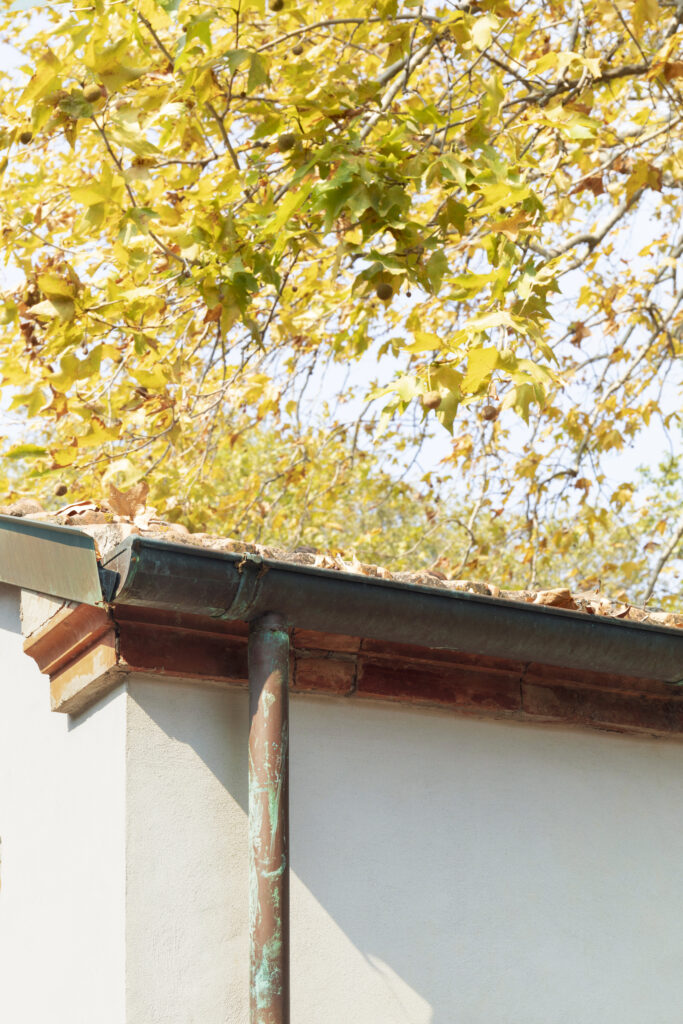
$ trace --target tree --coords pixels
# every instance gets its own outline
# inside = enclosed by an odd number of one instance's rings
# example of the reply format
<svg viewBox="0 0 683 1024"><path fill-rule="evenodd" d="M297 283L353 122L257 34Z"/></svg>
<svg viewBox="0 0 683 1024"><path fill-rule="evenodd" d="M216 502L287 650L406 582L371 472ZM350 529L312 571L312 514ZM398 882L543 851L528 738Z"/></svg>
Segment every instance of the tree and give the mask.
<svg viewBox="0 0 683 1024"><path fill-rule="evenodd" d="M266 442L263 462L239 480L242 506L258 512L263 482L273 476L267 439L277 437L279 481L287 488L304 455L320 448L318 480L331 473L324 452L347 446L332 491L338 496L362 446L379 430L387 456L406 466L435 421L454 435L448 463L439 476L467 482L465 527L475 552L485 524L511 516L523 524L518 559L533 584L557 525L571 515L581 536L619 507L622 481L609 482L603 459L639 437L654 417L677 429L677 369L683 325L677 265L681 255L682 6L650 0L452 2L434 6L378 1L362 12L347 0L301 5L285 0L208 4L193 0L74 0L19 19L9 0L0 0L5 37L26 55L25 73L2 86L2 249L21 281L5 295L0 351L5 389L27 425L20 442L8 440L5 465L19 464L34 491L66 478L75 497L113 481L122 487L147 474L158 507L173 518L189 517L214 490L216 466L236 465ZM419 504L435 491L435 472L419 484ZM287 528L300 516L311 494L304 489ZM387 370L376 379L366 371L369 356Z"/></svg>

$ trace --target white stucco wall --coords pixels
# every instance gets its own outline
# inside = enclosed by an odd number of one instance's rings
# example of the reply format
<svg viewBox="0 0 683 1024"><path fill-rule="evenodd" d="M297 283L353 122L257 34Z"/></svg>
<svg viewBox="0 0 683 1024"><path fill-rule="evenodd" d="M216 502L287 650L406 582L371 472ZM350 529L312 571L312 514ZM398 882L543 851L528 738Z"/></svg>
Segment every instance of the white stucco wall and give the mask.
<svg viewBox="0 0 683 1024"><path fill-rule="evenodd" d="M131 686L128 714L127 855L127 1024L241 1024L245 1020L245 993L248 971L246 782L244 702L241 695L182 686L139 682Z"/></svg>
<svg viewBox="0 0 683 1024"><path fill-rule="evenodd" d="M470 720L451 715L323 698L295 698L292 703L292 1020L299 1024L658 1024L680 1024L683 993L683 744ZM0 594L0 835L3 839L0 902L0 1020L22 1024L247 1024L247 965L246 694L138 679L77 722L49 712L48 683L21 653L14 595L5 589Z"/></svg>
<svg viewBox="0 0 683 1024"><path fill-rule="evenodd" d="M125 774L125 692L114 693L94 712L75 722L50 711L49 683L22 650L18 590L0 583L0 831L2 862L0 869L0 1021L7 1024L122 1024L124 1017L125 838L124 833Z"/></svg>
<svg viewBox="0 0 683 1024"><path fill-rule="evenodd" d="M292 702L292 1019L299 1024L639 1024L680 1024L683 988L683 748L682 744L469 720L445 714L300 697ZM129 719L129 1024L241 1023L247 1021L246 751L247 695L140 681L132 686Z"/></svg>

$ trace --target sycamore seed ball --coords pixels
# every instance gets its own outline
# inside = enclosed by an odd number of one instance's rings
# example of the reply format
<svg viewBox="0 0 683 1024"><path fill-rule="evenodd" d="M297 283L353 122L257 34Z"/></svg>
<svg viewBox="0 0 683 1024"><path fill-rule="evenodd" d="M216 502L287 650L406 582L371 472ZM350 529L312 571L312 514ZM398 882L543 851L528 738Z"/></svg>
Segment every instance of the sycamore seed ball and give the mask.
<svg viewBox="0 0 683 1024"><path fill-rule="evenodd" d="M440 393L437 391L429 391L422 395L422 404L424 409L429 410L437 409L441 404L442 399Z"/></svg>
<svg viewBox="0 0 683 1024"><path fill-rule="evenodd" d="M294 146L296 142L296 136L291 131L280 135L277 142L277 146L280 152L285 152L291 150Z"/></svg>
<svg viewBox="0 0 683 1024"><path fill-rule="evenodd" d="M298 56L302 55L304 52L304 47L301 43L294 45L291 51L293 55Z"/></svg>
<svg viewBox="0 0 683 1024"><path fill-rule="evenodd" d="M270 10L276 13L281 11L284 7L284 0L269 0L269 6Z"/></svg>
<svg viewBox="0 0 683 1024"><path fill-rule="evenodd" d="M379 282L376 287L376 294L379 299L383 301L387 301L393 297L393 287L387 282Z"/></svg>
<svg viewBox="0 0 683 1024"><path fill-rule="evenodd" d="M491 421L496 419L498 415L498 410L496 406L492 405L487 405L483 407L481 414L482 418L487 421Z"/></svg>
<svg viewBox="0 0 683 1024"><path fill-rule="evenodd" d="M33 137L32 131L28 130L23 130L19 135L18 139L21 144L26 144L30 143Z"/></svg>
<svg viewBox="0 0 683 1024"><path fill-rule="evenodd" d="M97 102L103 95L103 91L101 86L95 83L91 83L84 87L83 93L86 100L91 103Z"/></svg>
<svg viewBox="0 0 683 1024"><path fill-rule="evenodd" d="M55 486L54 491L54 495L58 497L62 497L66 494L68 490L67 486L63 483L60 483Z"/></svg>

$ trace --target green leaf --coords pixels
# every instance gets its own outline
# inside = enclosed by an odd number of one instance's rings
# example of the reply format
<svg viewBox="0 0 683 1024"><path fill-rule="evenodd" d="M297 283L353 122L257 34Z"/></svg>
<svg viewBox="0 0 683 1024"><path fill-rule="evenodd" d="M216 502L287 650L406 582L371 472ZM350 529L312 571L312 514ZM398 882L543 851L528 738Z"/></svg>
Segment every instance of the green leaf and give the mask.
<svg viewBox="0 0 683 1024"><path fill-rule="evenodd" d="M452 434L455 419L462 397L459 390L453 390L443 396L439 407L436 414L438 419L441 424L448 432Z"/></svg>
<svg viewBox="0 0 683 1024"><path fill-rule="evenodd" d="M209 13L192 18L185 27L186 40L189 44L192 40L197 39L201 42L209 49L211 45L211 37L210 20L212 16Z"/></svg>
<svg viewBox="0 0 683 1024"><path fill-rule="evenodd" d="M426 267L427 274L433 292L438 295L443 279L449 268L447 256L443 250L437 250L431 254L427 262Z"/></svg>
<svg viewBox="0 0 683 1024"><path fill-rule="evenodd" d="M255 52L251 54L251 59L247 85L247 91L249 94L261 86L270 84L270 79L268 74L266 65L258 53Z"/></svg>
<svg viewBox="0 0 683 1024"><path fill-rule="evenodd" d="M225 58L230 73L234 74L242 64L250 58L251 52L245 49L237 49L235 50L228 50L224 55L224 60Z"/></svg>
<svg viewBox="0 0 683 1024"><path fill-rule="evenodd" d="M59 109L70 117L75 119L82 118L91 118L93 111L93 107L85 98L82 94L74 90L70 95L65 97L59 101Z"/></svg>
<svg viewBox="0 0 683 1024"><path fill-rule="evenodd" d="M41 291L47 295L51 299L58 298L74 299L75 289L73 284L55 274L49 274L43 274L38 276L38 285Z"/></svg>
<svg viewBox="0 0 683 1024"><path fill-rule="evenodd" d="M6 452L4 457L14 460L26 458L31 458L44 457L47 453L47 448L36 445L27 443L18 445Z"/></svg>
<svg viewBox="0 0 683 1024"><path fill-rule="evenodd" d="M69 321L73 319L75 315L75 305L71 298L61 298L56 295L51 299L47 299L40 302L31 308L31 314L41 319L50 319L59 318Z"/></svg>
<svg viewBox="0 0 683 1024"><path fill-rule="evenodd" d="M0 325L6 325L13 322L17 315L18 308L15 302L10 299L6 299L0 306Z"/></svg>
<svg viewBox="0 0 683 1024"><path fill-rule="evenodd" d="M100 72L99 77L101 81L110 93L122 91L125 87L136 81L153 69L146 67L130 67L122 65L117 65L116 67L106 70Z"/></svg>

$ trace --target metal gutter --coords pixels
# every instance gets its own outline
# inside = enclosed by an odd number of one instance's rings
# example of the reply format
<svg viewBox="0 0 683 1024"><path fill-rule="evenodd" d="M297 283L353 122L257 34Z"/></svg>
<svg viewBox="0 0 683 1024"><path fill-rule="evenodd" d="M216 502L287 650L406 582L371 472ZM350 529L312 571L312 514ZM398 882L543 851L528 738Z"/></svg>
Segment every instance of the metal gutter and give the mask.
<svg viewBox="0 0 683 1024"><path fill-rule="evenodd" d="M133 535L117 548L105 562L106 568L118 572L120 580L112 600L116 604L151 607L248 622L275 611L292 627L465 652L480 655L672 682L683 681L683 631L564 610L278 562L251 555L225 553Z"/></svg>

